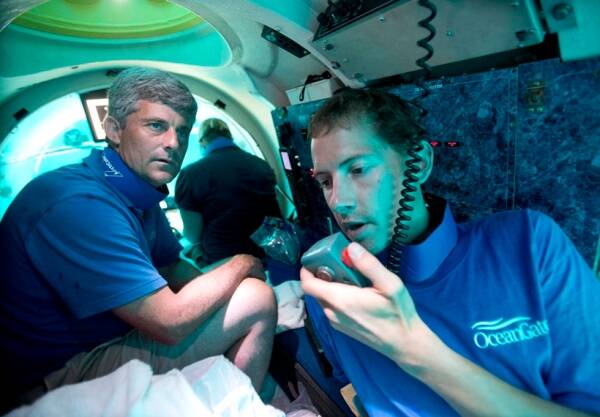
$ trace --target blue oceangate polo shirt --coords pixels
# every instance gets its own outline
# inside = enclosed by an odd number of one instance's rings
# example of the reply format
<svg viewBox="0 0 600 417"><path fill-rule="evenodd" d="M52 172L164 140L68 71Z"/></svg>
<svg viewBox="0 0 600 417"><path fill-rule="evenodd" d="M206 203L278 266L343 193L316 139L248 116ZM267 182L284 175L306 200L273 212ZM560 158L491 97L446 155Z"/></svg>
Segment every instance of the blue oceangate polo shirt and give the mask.
<svg viewBox="0 0 600 417"><path fill-rule="evenodd" d="M0 281L0 357L3 372L15 386L25 387L38 382L50 372L59 368L71 357L127 332L131 327L109 312L161 288L167 284L157 269L177 260L181 248L158 204L166 195L165 190L157 190L127 167L116 152L108 148L103 151L95 149L82 163L62 167L35 178L16 197L0 223L0 256L3 277Z"/></svg>
<svg viewBox="0 0 600 417"><path fill-rule="evenodd" d="M544 399L580 410L600 412L600 391L597 384L600 379L600 334L600 282L559 227L548 216L529 210L499 213L478 221L462 224L455 223L450 211L447 207L442 222L424 242L406 247L403 254L402 276L421 318L451 349L510 384ZM359 342L332 328L315 298L306 297L308 311L327 356L334 368L334 375L343 382L351 382L370 417L426 416L431 417L458 415L447 402L427 386L403 371L391 360Z"/></svg>

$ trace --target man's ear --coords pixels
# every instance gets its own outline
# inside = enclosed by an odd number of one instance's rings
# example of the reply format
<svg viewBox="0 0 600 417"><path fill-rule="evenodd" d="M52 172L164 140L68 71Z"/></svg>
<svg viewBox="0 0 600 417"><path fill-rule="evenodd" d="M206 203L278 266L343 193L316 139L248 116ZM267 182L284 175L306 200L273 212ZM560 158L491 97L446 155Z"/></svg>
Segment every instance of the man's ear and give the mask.
<svg viewBox="0 0 600 417"><path fill-rule="evenodd" d="M425 140L421 140L420 144L423 148L418 154L421 159L420 166L420 171L418 175L418 184L422 185L422 184L426 182L432 172L434 160L434 154L433 149L429 142Z"/></svg>
<svg viewBox="0 0 600 417"><path fill-rule="evenodd" d="M119 122L115 118L111 116L106 116L104 123L104 127L107 138L107 140L112 147L118 149L121 139L121 128Z"/></svg>

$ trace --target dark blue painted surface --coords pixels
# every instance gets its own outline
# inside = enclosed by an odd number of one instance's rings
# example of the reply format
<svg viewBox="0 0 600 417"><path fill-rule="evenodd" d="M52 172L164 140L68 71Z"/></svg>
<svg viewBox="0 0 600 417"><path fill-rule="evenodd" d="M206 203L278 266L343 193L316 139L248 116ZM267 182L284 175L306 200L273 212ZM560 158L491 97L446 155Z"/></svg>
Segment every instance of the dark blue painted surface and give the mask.
<svg viewBox="0 0 600 417"><path fill-rule="evenodd" d="M425 187L426 191L442 196L451 202L456 216L460 220L483 216L499 210L505 210L512 207L514 149L515 126L514 122L515 96L515 69L443 79L429 85L432 93L422 104L429 112L423 123L430 135L430 140L440 142L435 149L434 170ZM417 90L412 86L394 89L390 91L408 99L413 98ZM458 147L447 147L448 142L458 142Z"/></svg>
<svg viewBox="0 0 600 417"><path fill-rule="evenodd" d="M549 61L520 66L519 71L518 134L516 138L515 207L533 207L545 212L557 221L574 242L586 260L591 266L600 231L600 59L561 64L557 61ZM528 111L523 99L528 88L536 81L542 82L544 86L543 110L539 112Z"/></svg>

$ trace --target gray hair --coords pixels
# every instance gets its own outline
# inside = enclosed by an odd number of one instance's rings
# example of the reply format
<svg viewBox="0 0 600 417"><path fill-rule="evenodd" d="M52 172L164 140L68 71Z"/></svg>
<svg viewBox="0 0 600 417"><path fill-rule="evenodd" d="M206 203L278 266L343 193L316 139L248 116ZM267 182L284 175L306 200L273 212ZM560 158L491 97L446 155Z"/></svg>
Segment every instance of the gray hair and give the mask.
<svg viewBox="0 0 600 417"><path fill-rule="evenodd" d="M145 100L150 102L163 104L171 108L181 116L189 126L193 125L196 116L197 106L196 102L187 86L170 74L156 69L139 67L133 67L123 71L115 78L108 91L109 102L108 107L108 115L116 119L121 128L125 127L127 117L137 110L137 104L139 100Z"/></svg>

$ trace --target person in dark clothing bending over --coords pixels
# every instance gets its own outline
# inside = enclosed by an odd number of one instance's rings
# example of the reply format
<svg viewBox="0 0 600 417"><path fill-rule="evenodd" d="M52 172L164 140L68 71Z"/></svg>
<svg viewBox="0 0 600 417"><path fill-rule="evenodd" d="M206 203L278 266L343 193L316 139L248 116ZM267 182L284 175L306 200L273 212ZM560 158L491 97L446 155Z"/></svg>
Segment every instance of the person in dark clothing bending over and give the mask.
<svg viewBox="0 0 600 417"><path fill-rule="evenodd" d="M260 226L266 216L282 217L275 196L275 177L273 171L265 161L242 150L235 145L230 130L225 122L215 117L204 121L201 126L199 144L204 148L205 157L183 169L179 176L176 186L175 200L179 207L184 225L184 236L200 249L202 262L211 263L241 253L262 257L265 253L249 237Z"/></svg>

